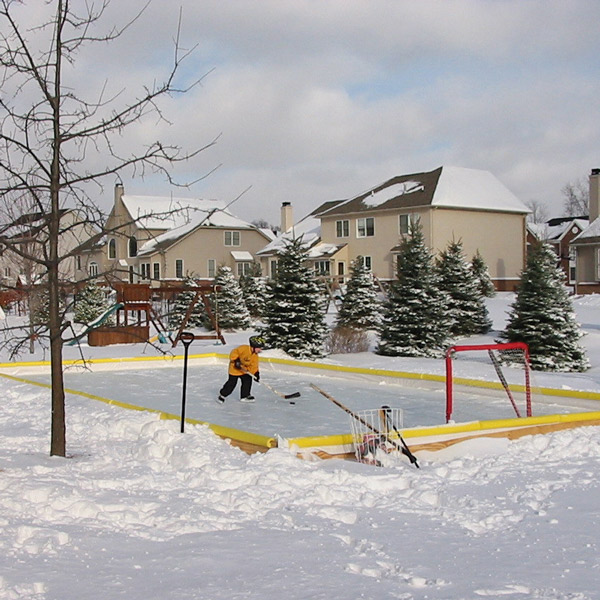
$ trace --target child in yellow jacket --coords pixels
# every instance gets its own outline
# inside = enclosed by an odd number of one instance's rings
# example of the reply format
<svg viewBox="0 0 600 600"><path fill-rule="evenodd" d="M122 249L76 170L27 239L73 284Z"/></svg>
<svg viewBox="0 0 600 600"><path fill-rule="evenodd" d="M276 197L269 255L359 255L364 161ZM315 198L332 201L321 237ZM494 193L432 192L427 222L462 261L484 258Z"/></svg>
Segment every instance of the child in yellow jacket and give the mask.
<svg viewBox="0 0 600 600"><path fill-rule="evenodd" d="M254 402L254 398L251 394L252 380L260 381L259 360L258 356L265 345L265 340L259 336L253 336L249 338L249 345L242 345L236 348L230 353L228 375L228 379L222 387L217 398L217 402L224 403L226 398L233 392L239 379L241 382L241 387L240 402Z"/></svg>

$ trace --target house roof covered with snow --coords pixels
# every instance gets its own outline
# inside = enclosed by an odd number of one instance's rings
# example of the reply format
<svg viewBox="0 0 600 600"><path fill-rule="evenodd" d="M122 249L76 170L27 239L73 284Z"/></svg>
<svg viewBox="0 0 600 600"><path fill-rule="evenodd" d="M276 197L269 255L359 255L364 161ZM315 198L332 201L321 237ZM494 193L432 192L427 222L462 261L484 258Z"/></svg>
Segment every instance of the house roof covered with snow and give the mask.
<svg viewBox="0 0 600 600"><path fill-rule="evenodd" d="M133 201L126 204L131 216L138 215L142 219L138 223L149 229L165 231L143 244L139 250L138 255L147 255L169 247L198 228L249 229L258 231L268 240L272 238L264 231L230 213L223 202L216 201L171 199L139 196L122 196L128 199L143 199L150 198L150 203L139 201L137 205Z"/></svg>
<svg viewBox="0 0 600 600"><path fill-rule="evenodd" d="M551 242L559 242L575 225L581 231L585 231L589 224L588 220L583 218L566 218L562 219L551 220L546 223L531 223L527 225L528 229L539 239Z"/></svg>
<svg viewBox="0 0 600 600"><path fill-rule="evenodd" d="M323 218L334 215L387 210L408 209L429 206L527 214L531 211L489 171L456 167L441 167L433 171L397 176L348 200L332 202L330 208L323 204L319 213Z"/></svg>
<svg viewBox="0 0 600 600"><path fill-rule="evenodd" d="M573 239L571 243L576 245L579 244L587 244L600 243L600 218L597 218L580 234L575 238Z"/></svg>

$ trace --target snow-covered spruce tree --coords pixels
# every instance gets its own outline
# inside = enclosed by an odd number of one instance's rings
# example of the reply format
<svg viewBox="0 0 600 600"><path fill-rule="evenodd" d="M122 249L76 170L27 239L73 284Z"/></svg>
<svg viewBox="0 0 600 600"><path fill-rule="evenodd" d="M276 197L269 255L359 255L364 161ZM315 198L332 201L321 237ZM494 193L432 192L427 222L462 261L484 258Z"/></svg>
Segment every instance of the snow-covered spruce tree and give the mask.
<svg viewBox="0 0 600 600"><path fill-rule="evenodd" d="M409 234L402 239L397 260L397 279L391 283L383 308L383 316L380 328L380 339L376 352L383 355L394 356L417 356L430 357L439 356L449 336L450 320L446 312L447 294L439 289L439 280L434 266L432 254L425 244L421 225L418 221L410 226Z"/></svg>
<svg viewBox="0 0 600 600"><path fill-rule="evenodd" d="M191 278L184 279L184 286L191 289L186 289L177 296L173 304L170 308L169 315L169 327L176 329L180 327L190 306L197 294L194 290L197 286L196 282ZM200 298L194 307L185 328L203 327L206 317L206 313L203 302Z"/></svg>
<svg viewBox="0 0 600 600"><path fill-rule="evenodd" d="M564 273L557 264L557 256L548 244L539 243L532 246L527 259L526 267L522 273L515 300L512 305L506 328L500 335L503 341L513 342L518 341L528 343L532 368L543 371L583 371L590 367L584 350L579 343L581 332L579 324L576 322L571 301L564 283Z"/></svg>
<svg viewBox="0 0 600 600"><path fill-rule="evenodd" d="M243 293L244 300L248 309L251 318L256 319L261 317L266 297L266 284L262 276L261 268L259 263L253 262L250 267L249 273L240 277L239 283Z"/></svg>
<svg viewBox="0 0 600 600"><path fill-rule="evenodd" d="M464 254L462 240L450 242L437 261L437 268L441 289L447 292L449 298L447 307L448 315L451 319L450 334L454 336L467 336L489 332L491 328L491 322L484 299L479 288L479 282L476 278Z"/></svg>
<svg viewBox="0 0 600 600"><path fill-rule="evenodd" d="M105 290L94 282L90 282L77 294L74 311L74 322L86 324L91 322L96 319L109 308L109 303L106 297ZM110 317L105 324L110 325L114 324L114 318Z"/></svg>
<svg viewBox="0 0 600 600"><path fill-rule="evenodd" d="M357 329L376 329L380 321L381 309L381 303L378 296L379 291L375 283L373 275L366 267L362 256L358 256L351 265L351 272L336 320L336 327L349 327Z"/></svg>
<svg viewBox="0 0 600 600"><path fill-rule="evenodd" d="M218 290L210 296L210 303L212 311L220 329L228 330L239 329L246 329L250 326L251 320L249 311L245 303L242 290L230 267L226 266L220 266L217 271L214 283ZM207 321L204 323L207 327L212 328L212 324Z"/></svg>
<svg viewBox="0 0 600 600"><path fill-rule="evenodd" d="M323 304L319 286L315 278L314 271L306 265L307 254L299 238L288 242L280 254L276 275L267 283L267 298L263 313L264 326L260 332L266 340L268 347L281 349L294 358L303 359L314 359L324 356L324 344L328 330L322 308Z"/></svg>
<svg viewBox="0 0 600 600"><path fill-rule="evenodd" d="M471 268L474 275L478 282L479 291L483 297L490 298L496 295L496 291L490 275L488 267L478 249L471 262Z"/></svg>

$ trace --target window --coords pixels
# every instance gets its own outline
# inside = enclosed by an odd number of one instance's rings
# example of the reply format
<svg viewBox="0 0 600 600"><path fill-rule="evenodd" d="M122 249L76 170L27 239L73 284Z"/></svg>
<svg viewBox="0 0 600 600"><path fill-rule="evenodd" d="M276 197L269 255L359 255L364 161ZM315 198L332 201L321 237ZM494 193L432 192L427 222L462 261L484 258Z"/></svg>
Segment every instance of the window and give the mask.
<svg viewBox="0 0 600 600"><path fill-rule="evenodd" d="M11 276L11 271L10 267L4 267L4 276L8 278Z"/></svg>
<svg viewBox="0 0 600 600"><path fill-rule="evenodd" d="M344 283L345 267L345 262L341 261L337 263L337 267L338 283L342 284Z"/></svg>
<svg viewBox="0 0 600 600"><path fill-rule="evenodd" d="M108 249L108 258L111 259L115 259L116 257L116 240L113 238L109 240Z"/></svg>
<svg viewBox="0 0 600 600"><path fill-rule="evenodd" d="M184 271L183 270L183 259L176 259L175 262L175 277L178 278L182 279Z"/></svg>
<svg viewBox="0 0 600 600"><path fill-rule="evenodd" d="M277 260L271 260L270 263L270 270L271 278L274 278L277 274L278 268L278 264Z"/></svg>
<svg viewBox="0 0 600 600"><path fill-rule="evenodd" d="M141 263L140 266L142 279L150 279L150 263Z"/></svg>
<svg viewBox="0 0 600 600"><path fill-rule="evenodd" d="M225 246L240 246L240 231L225 231Z"/></svg>
<svg viewBox="0 0 600 600"><path fill-rule="evenodd" d="M362 256L362 263L365 268L369 271L373 270L372 269L372 258L369 256Z"/></svg>
<svg viewBox="0 0 600 600"><path fill-rule="evenodd" d="M75 258L76 264L76 268L77 270L81 270L82 263L81 260L81 256L79 255L78 254Z"/></svg>
<svg viewBox="0 0 600 600"><path fill-rule="evenodd" d="M402 235L407 235L410 230L410 226L414 221L414 215L408 214L399 214L399 233Z"/></svg>
<svg viewBox="0 0 600 600"><path fill-rule="evenodd" d="M90 277L94 277L98 276L99 271L98 268L98 264L95 262L90 262L89 266L88 267L88 273Z"/></svg>
<svg viewBox="0 0 600 600"><path fill-rule="evenodd" d="M349 237L349 220L340 220L336 222L336 237L340 238L345 237Z"/></svg>
<svg viewBox="0 0 600 600"><path fill-rule="evenodd" d="M374 236L374 217L363 218L357 219L357 237L361 238Z"/></svg>
<svg viewBox="0 0 600 600"><path fill-rule="evenodd" d="M129 266L129 283L135 283L135 273L133 265Z"/></svg>
<svg viewBox="0 0 600 600"><path fill-rule="evenodd" d="M216 259L208 259L207 264L207 269L208 277L213 279L216 275Z"/></svg>
<svg viewBox="0 0 600 600"><path fill-rule="evenodd" d="M129 238L128 245L129 257L136 257L137 255L138 249L136 237L132 236Z"/></svg>
<svg viewBox="0 0 600 600"><path fill-rule="evenodd" d="M251 264L250 262L238 262L237 265L237 271L238 277L245 276L246 276L250 274Z"/></svg>
<svg viewBox="0 0 600 600"><path fill-rule="evenodd" d="M156 280L160 280L160 263L156 262L152 264L153 268L153 279Z"/></svg>
<svg viewBox="0 0 600 600"><path fill-rule="evenodd" d="M330 263L327 259L322 261L315 261L314 265L316 274L322 276L326 275L330 275Z"/></svg>

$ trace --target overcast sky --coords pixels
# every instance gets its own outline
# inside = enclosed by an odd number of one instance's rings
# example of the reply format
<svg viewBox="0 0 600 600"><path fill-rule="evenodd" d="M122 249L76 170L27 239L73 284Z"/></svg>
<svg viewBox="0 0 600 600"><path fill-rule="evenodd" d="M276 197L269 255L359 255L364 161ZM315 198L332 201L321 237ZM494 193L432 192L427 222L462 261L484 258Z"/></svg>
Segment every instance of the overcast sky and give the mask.
<svg viewBox="0 0 600 600"><path fill-rule="evenodd" d="M186 47L198 46L184 64L181 75L188 82L204 74L203 84L163 105L171 124L146 123L124 139L133 145L158 134L189 148L204 144L219 136L218 143L189 164L180 178L196 178L221 165L217 171L188 191L176 191L161 179L123 180L127 192L217 198L230 201L252 186L230 209L240 217L278 223L281 201L292 201L297 219L325 201L351 197L395 175L431 170L444 164L489 170L523 201L534 199L548 204L554 216L562 214L562 187L568 182L586 179L591 168L600 166L600 45L598 0L238 0L154 0L121 43L95 50L92 65L84 63L81 77L107 79L114 88L136 89L137 83L163 77L171 59L179 5L183 11L182 41ZM117 20L130 17L143 2L113 0L112 13Z"/></svg>

